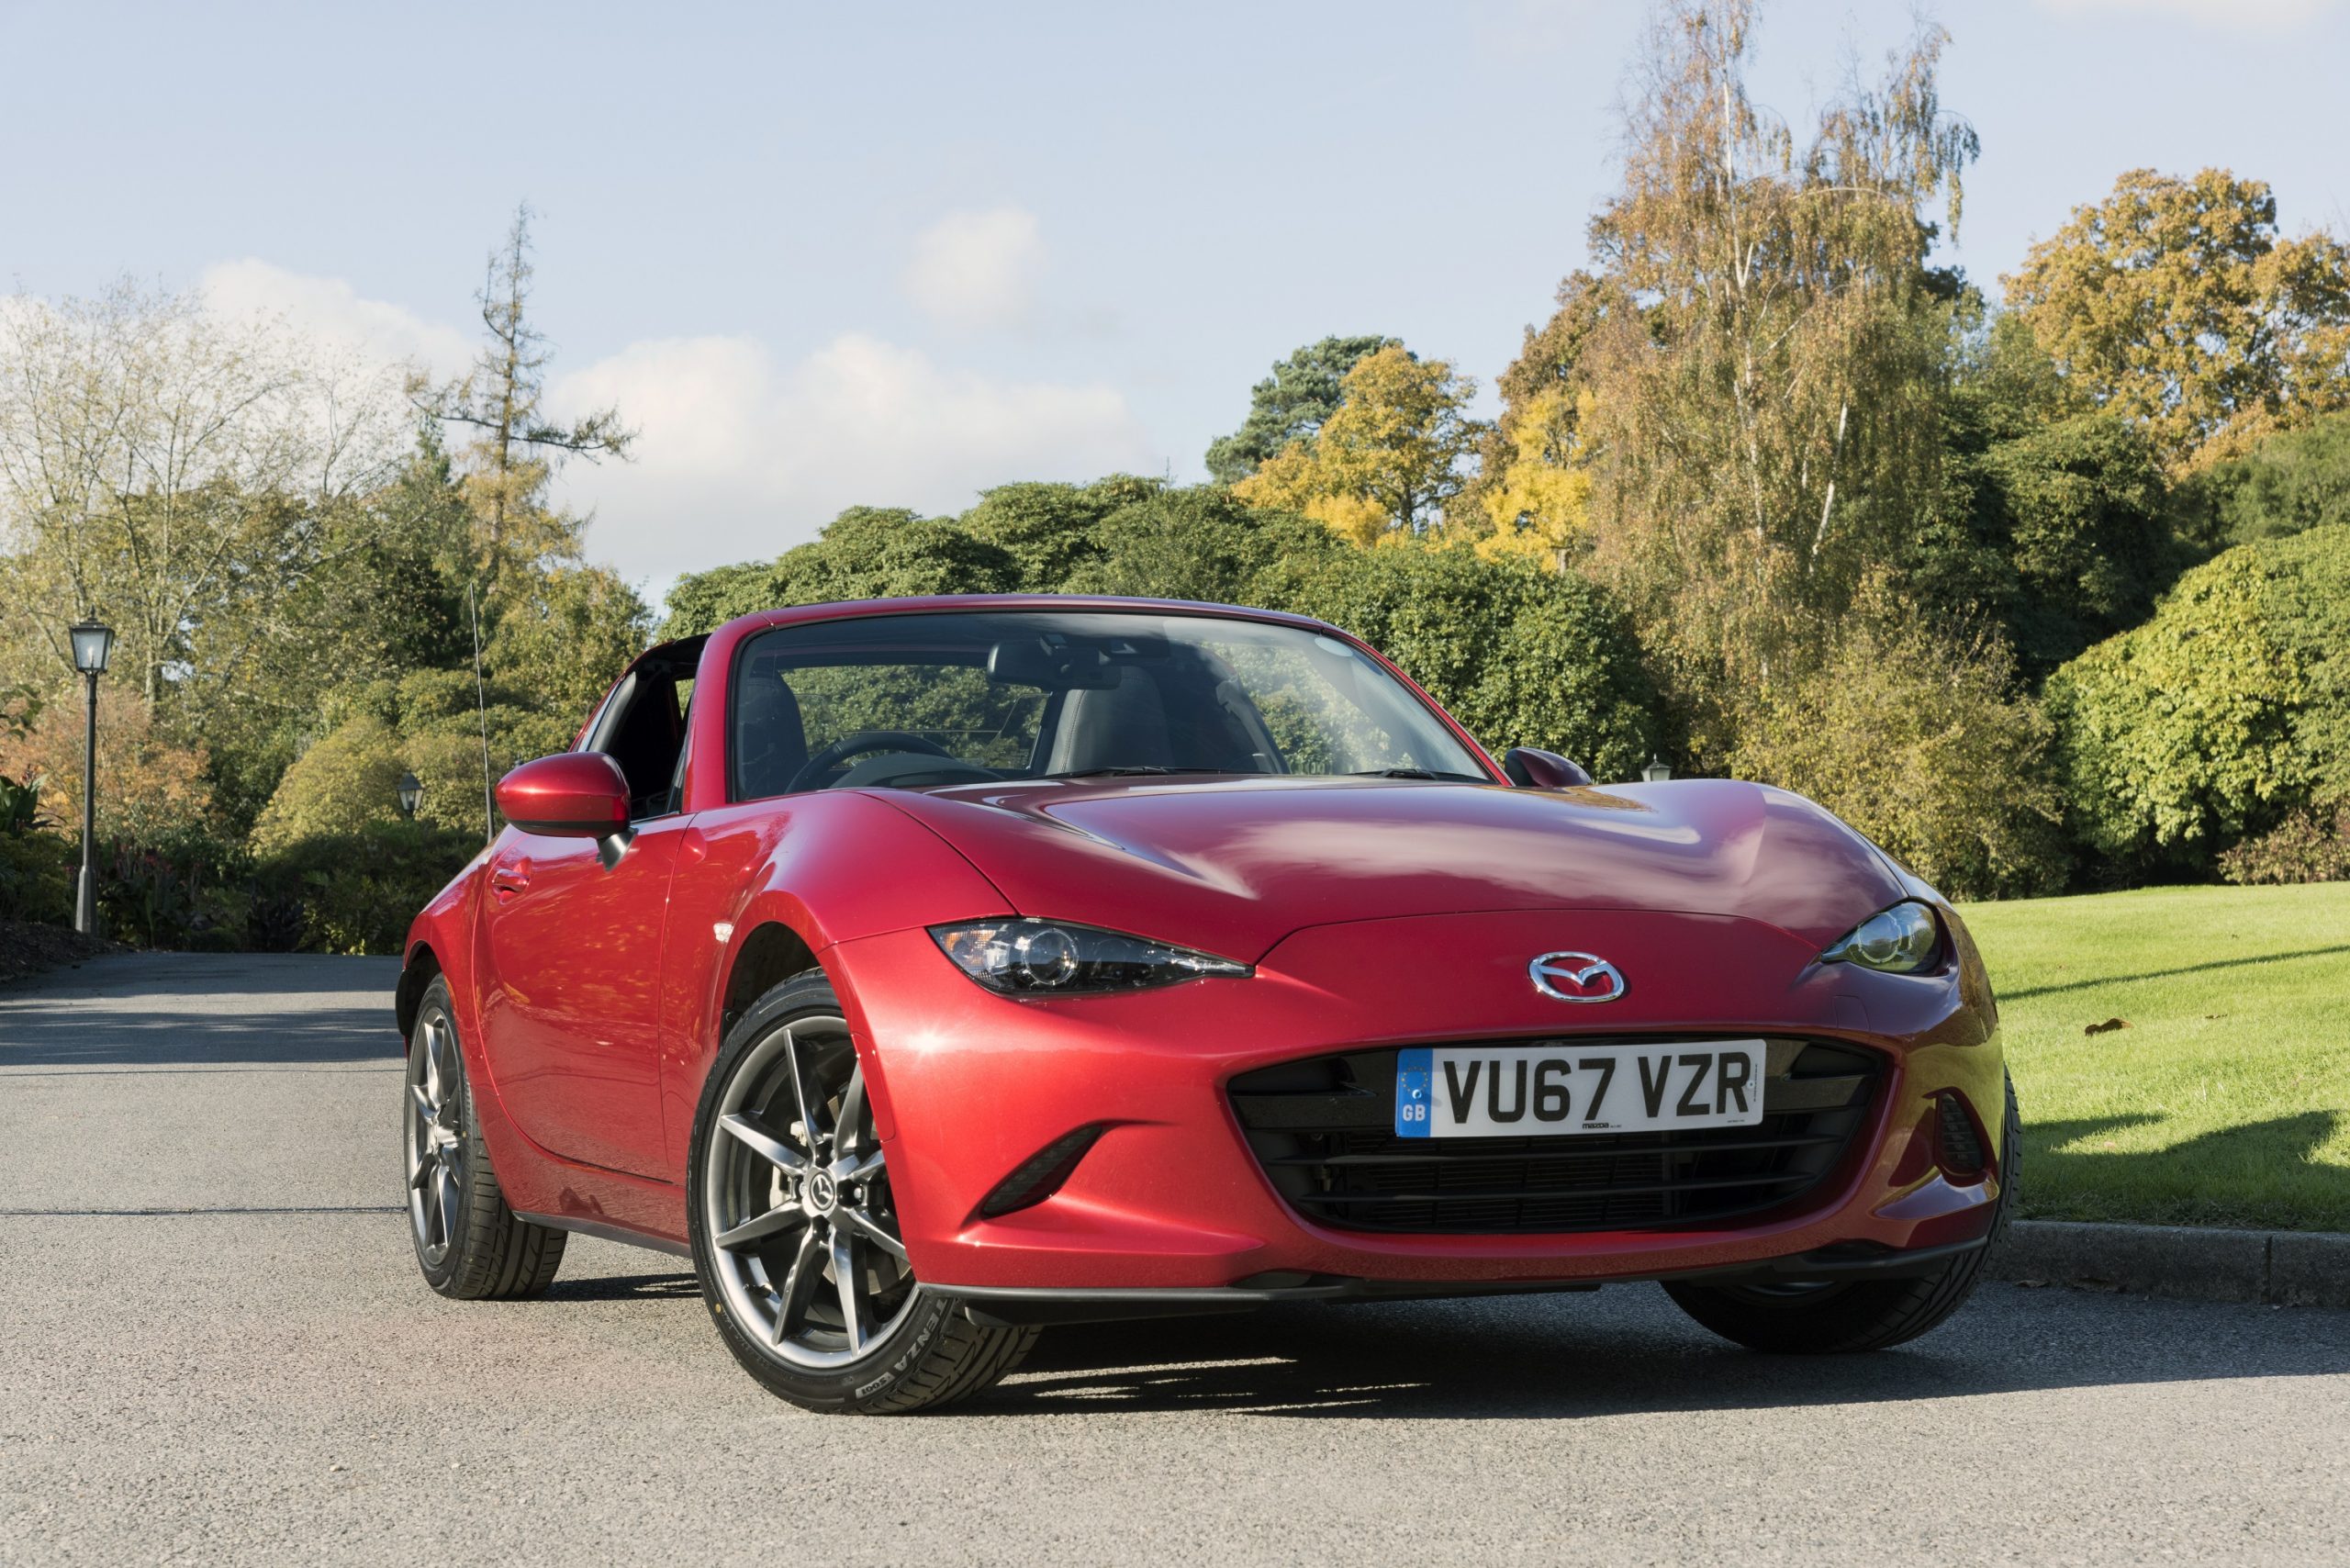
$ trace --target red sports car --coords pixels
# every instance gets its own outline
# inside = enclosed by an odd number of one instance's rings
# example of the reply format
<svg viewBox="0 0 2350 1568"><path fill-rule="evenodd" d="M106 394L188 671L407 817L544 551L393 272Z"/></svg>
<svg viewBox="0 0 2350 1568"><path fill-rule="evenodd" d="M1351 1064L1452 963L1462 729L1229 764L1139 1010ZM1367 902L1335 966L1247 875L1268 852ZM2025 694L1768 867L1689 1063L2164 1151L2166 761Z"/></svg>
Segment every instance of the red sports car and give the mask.
<svg viewBox="0 0 2350 1568"><path fill-rule="evenodd" d="M520 767L497 790L509 826L415 921L399 990L408 1211L423 1275L443 1295L505 1298L545 1289L574 1230L691 1256L710 1311L733 1355L772 1391L812 1409L899 1412L967 1397L1005 1374L1048 1323L1653 1281L1711 1330L1769 1350L1864 1350L1925 1332L1967 1296L2012 1196L2019 1140L1985 969L1947 903L1827 812L1782 790L1723 779L1596 786L1563 757L1521 749L1499 765L1377 651L1301 617L1199 604L1058 598L939 598L778 610L652 649L619 679L568 753Z"/></svg>

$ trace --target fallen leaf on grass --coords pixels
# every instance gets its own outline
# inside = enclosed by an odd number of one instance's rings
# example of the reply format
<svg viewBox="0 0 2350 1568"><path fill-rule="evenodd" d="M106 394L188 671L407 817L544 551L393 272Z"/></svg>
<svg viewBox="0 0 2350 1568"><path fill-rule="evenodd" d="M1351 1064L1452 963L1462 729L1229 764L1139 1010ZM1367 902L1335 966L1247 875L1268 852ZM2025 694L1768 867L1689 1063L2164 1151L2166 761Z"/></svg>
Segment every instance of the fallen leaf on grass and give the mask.
<svg viewBox="0 0 2350 1568"><path fill-rule="evenodd" d="M2119 1017L2113 1017L2102 1023L2097 1023L2085 1026L2083 1032L2085 1036L2094 1036L2119 1030L2129 1026L2126 1021Z"/></svg>

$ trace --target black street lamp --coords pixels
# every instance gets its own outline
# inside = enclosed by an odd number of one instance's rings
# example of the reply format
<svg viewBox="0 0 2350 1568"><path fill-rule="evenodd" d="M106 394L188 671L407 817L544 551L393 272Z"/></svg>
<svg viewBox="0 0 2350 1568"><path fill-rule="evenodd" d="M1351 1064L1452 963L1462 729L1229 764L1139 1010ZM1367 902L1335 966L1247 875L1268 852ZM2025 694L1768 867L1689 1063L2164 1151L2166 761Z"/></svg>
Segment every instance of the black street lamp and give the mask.
<svg viewBox="0 0 2350 1568"><path fill-rule="evenodd" d="M87 679L87 715L85 737L84 794L81 863L77 890L75 929L83 934L95 934L96 922L94 856L98 677L106 669L115 633L111 628L87 617L68 629L73 665Z"/></svg>
<svg viewBox="0 0 2350 1568"><path fill-rule="evenodd" d="M411 771L404 771L396 787L399 808L404 818L412 820L420 807L424 792L422 784Z"/></svg>
<svg viewBox="0 0 2350 1568"><path fill-rule="evenodd" d="M1640 769L1643 781L1653 783L1670 780L1673 769L1653 752L1651 761Z"/></svg>

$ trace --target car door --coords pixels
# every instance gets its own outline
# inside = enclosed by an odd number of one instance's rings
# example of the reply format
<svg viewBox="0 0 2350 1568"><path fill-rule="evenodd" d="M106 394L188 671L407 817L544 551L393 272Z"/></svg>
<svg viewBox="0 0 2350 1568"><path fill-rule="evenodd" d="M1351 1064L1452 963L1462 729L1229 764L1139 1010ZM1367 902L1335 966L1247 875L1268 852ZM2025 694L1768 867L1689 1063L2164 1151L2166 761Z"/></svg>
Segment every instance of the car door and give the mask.
<svg viewBox="0 0 2350 1568"><path fill-rule="evenodd" d="M488 975L483 1028L494 1079L506 1108L528 1137L560 1157L647 1177L666 1175L660 1102L660 968L671 881L690 819L678 812L671 785L683 731L677 680L640 665L616 689L585 748L610 754L629 778L634 801L631 836L615 859L598 840L509 832L492 853L484 922Z"/></svg>

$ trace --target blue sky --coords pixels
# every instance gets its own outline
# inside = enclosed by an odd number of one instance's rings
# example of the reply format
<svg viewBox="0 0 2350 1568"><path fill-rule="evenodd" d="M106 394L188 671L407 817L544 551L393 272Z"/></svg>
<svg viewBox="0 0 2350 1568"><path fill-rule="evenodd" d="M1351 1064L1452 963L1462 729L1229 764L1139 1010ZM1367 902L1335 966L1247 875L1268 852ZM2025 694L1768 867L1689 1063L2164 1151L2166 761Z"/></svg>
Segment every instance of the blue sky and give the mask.
<svg viewBox="0 0 2350 1568"><path fill-rule="evenodd" d="M118 275L208 289L223 310L274 309L368 354L462 363L483 258L519 198L539 209L537 317L558 346L557 401L617 400L644 431L636 465L566 475L564 497L597 513L590 550L657 588L679 571L781 551L852 501L957 510L986 484L1129 469L1197 478L1205 442L1238 422L1250 383L1292 346L1330 332L1387 331L1490 384L1583 252L1584 221L1611 180L1614 106L1641 11L1603 0L1474 0L1465 3L718 6L0 4L0 48L14 68L0 106L0 273L32 294L93 293ZM1956 260L1986 285L2125 168L2227 165L2276 185L2287 230L2350 225L2339 116L2350 53L2350 5L2321 0L1945 0L1944 100L1982 135ZM1857 53L1868 64L1908 31L1908 6L1782 0L1765 11L1759 95L1799 121Z"/></svg>

